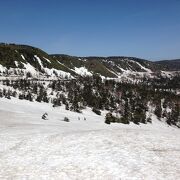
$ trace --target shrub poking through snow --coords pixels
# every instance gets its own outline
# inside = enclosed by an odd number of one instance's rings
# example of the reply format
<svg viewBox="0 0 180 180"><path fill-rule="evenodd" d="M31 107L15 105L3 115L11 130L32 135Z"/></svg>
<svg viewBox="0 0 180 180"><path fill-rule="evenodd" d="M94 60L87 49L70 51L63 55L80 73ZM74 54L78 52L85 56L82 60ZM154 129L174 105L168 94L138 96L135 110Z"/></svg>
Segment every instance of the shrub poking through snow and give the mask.
<svg viewBox="0 0 180 180"><path fill-rule="evenodd" d="M101 115L101 111L100 110L93 107L92 110L92 111L98 115Z"/></svg>
<svg viewBox="0 0 180 180"><path fill-rule="evenodd" d="M43 121L44 120L48 120L48 113L44 113L42 116Z"/></svg>
<svg viewBox="0 0 180 180"><path fill-rule="evenodd" d="M117 121L118 123L129 124L129 120L125 117L121 117L120 119L119 117Z"/></svg>
<svg viewBox="0 0 180 180"><path fill-rule="evenodd" d="M152 123L152 120L149 116L147 119L147 122Z"/></svg>
<svg viewBox="0 0 180 180"><path fill-rule="evenodd" d="M107 113L105 118L105 122L106 124L110 124L111 122L112 114L111 113Z"/></svg>
<svg viewBox="0 0 180 180"><path fill-rule="evenodd" d="M127 118L123 117L119 118L112 115L112 113L107 113L105 119L105 123L107 124L114 123L118 123L129 124L129 120Z"/></svg>
<svg viewBox="0 0 180 180"><path fill-rule="evenodd" d="M70 122L69 118L66 117L65 116L63 121L68 122Z"/></svg>

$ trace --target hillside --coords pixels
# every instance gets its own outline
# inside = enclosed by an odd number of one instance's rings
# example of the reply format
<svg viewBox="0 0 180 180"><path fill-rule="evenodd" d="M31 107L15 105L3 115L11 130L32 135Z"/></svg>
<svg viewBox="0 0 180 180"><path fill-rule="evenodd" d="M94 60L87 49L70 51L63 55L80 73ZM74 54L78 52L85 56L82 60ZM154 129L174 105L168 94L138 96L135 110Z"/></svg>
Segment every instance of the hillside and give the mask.
<svg viewBox="0 0 180 180"><path fill-rule="evenodd" d="M0 65L1 63L0 69L1 73L4 73L4 75L15 75L26 76L28 73L28 76L32 76L36 77L41 76L49 77L50 76L52 77L57 76L62 77L74 75L74 72L72 71L68 68L64 66L57 61L52 58L45 52L37 48L25 45L5 44L1 44L0 47Z"/></svg>
<svg viewBox="0 0 180 180"><path fill-rule="evenodd" d="M173 70L174 71L179 71L180 69L180 59L172 59L174 60L169 60L157 61L157 63L163 65L161 66L167 67L165 68L171 71Z"/></svg>
<svg viewBox="0 0 180 180"><path fill-rule="evenodd" d="M74 78L80 76L98 74L103 77L123 79L128 80L132 80L134 77L142 79L145 76L151 78L158 74L162 74L166 75L168 74L162 71L179 71L180 67L177 65L180 61L164 62L165 61L158 62L154 62L132 57L125 57L121 56L113 57L79 57L64 55L50 55L42 50L41 49L25 45L7 44L0 43L0 75L3 76L31 77L40 78L67 78Z"/></svg>
<svg viewBox="0 0 180 180"><path fill-rule="evenodd" d="M129 57L77 57L65 55L50 55L40 49L25 45L5 44L0 44L0 97L5 97L9 99L13 97L26 100L46 103L50 103L55 107L65 105L67 110L73 111L81 113L81 110L90 107L93 112L100 115L102 110L106 110L112 113L115 113L117 117L111 116L107 123L118 122L127 124L133 122L136 124L153 122L147 113L150 103L153 108L153 112L159 120L164 121L170 125L174 125L180 127L179 111L180 97L180 72L172 71L166 65L137 58Z"/></svg>

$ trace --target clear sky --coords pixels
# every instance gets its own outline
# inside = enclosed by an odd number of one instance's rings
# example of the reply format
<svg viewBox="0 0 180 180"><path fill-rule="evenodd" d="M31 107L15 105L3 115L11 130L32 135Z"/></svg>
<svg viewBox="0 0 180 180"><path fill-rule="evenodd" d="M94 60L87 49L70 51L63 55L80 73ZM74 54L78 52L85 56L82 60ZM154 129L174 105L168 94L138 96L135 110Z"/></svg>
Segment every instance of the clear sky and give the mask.
<svg viewBox="0 0 180 180"><path fill-rule="evenodd" d="M101 56L122 55L129 56L134 56L153 60L177 58L180 58L180 0L1 0L0 5L0 42L27 44L41 48L49 53L61 53L80 56L90 56L94 55Z"/></svg>

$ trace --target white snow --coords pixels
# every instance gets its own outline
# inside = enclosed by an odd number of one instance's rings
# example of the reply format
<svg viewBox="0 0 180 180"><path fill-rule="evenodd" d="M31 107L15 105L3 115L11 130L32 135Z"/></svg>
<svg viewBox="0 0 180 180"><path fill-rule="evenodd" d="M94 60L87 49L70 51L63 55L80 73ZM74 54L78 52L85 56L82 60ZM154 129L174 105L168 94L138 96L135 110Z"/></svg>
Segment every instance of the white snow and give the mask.
<svg viewBox="0 0 180 180"><path fill-rule="evenodd" d="M167 76L167 78L171 78L177 73L174 71L161 71L161 75L166 78Z"/></svg>
<svg viewBox="0 0 180 180"><path fill-rule="evenodd" d="M57 62L61 65L66 66L64 64L57 60Z"/></svg>
<svg viewBox="0 0 180 180"><path fill-rule="evenodd" d="M123 72L127 71L119 66L116 66Z"/></svg>
<svg viewBox="0 0 180 180"><path fill-rule="evenodd" d="M8 69L0 64L0 71L2 72L4 72Z"/></svg>
<svg viewBox="0 0 180 180"><path fill-rule="evenodd" d="M48 59L44 57L43 58L49 63L50 63L52 62Z"/></svg>
<svg viewBox="0 0 180 180"><path fill-rule="evenodd" d="M14 61L14 62L16 66L17 68L19 63L16 61Z"/></svg>
<svg viewBox="0 0 180 180"><path fill-rule="evenodd" d="M38 62L41 67L42 69L43 67L43 65L40 58L36 55L34 55L34 56Z"/></svg>
<svg viewBox="0 0 180 180"><path fill-rule="evenodd" d="M107 70L116 76L118 76L116 75L118 74L113 71L107 68L106 67Z"/></svg>
<svg viewBox="0 0 180 180"><path fill-rule="evenodd" d="M78 58L79 61L84 61L84 62L88 60L85 58Z"/></svg>
<svg viewBox="0 0 180 180"><path fill-rule="evenodd" d="M57 60L58 64L59 64L63 66L72 71L75 71L69 68L69 67Z"/></svg>
<svg viewBox="0 0 180 180"><path fill-rule="evenodd" d="M28 101L15 99L9 100L4 98L0 98L0 179L7 180L12 179L18 180L25 179L32 180L36 179L40 180L49 179L65 180L73 179L84 180L88 179L93 180L110 180L129 179L138 180L143 179L147 180L162 179L170 180L179 179L180 169L180 130L173 127L169 127L164 123L154 119L152 124L138 126L133 124L128 125L118 124L106 125L104 122L104 111L102 116L97 116L88 108L80 114L64 110L64 107L54 108L49 104L45 103L30 102ZM42 120L41 117L47 111L49 120ZM66 116L70 119L70 123L61 120Z"/></svg>
<svg viewBox="0 0 180 180"><path fill-rule="evenodd" d="M146 71L147 72L151 73L152 71L150 69L146 68L143 66L138 62L135 63L138 64L141 68L142 69ZM134 62L135 62L135 61L134 60Z"/></svg>
<svg viewBox="0 0 180 180"><path fill-rule="evenodd" d="M82 76L92 76L92 73L88 71L89 70L85 67L81 67L79 68L75 67L74 70L76 73Z"/></svg>
<svg viewBox="0 0 180 180"><path fill-rule="evenodd" d="M21 54L22 59L25 60L26 60L24 56L24 55Z"/></svg>
<svg viewBox="0 0 180 180"><path fill-rule="evenodd" d="M141 65L139 62L127 59L126 61L133 62L131 63L135 63L139 66L141 66L139 67L147 72L151 73L153 72L149 69ZM129 66L130 66L130 65L129 64Z"/></svg>
<svg viewBox="0 0 180 180"><path fill-rule="evenodd" d="M26 69L26 72L29 72L33 75L37 75L37 72L35 68L29 63L25 64L27 63L21 63L23 64L25 69Z"/></svg>
<svg viewBox="0 0 180 180"><path fill-rule="evenodd" d="M69 78L73 78L73 76L71 74L61 70L53 69L55 68L50 69L48 68L44 68L45 73L50 76L51 76L51 78L57 77L55 76L57 75L59 77L63 78L68 77ZM54 74L55 71L56 74Z"/></svg>

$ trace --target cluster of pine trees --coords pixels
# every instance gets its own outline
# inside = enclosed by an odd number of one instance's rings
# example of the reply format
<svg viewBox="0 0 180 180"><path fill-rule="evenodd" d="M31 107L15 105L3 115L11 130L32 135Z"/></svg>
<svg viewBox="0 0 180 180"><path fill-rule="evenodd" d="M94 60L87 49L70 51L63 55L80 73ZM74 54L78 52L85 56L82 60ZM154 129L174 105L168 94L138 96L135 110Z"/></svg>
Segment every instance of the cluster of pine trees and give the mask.
<svg viewBox="0 0 180 180"><path fill-rule="evenodd" d="M169 125L173 125L180 126L180 96L177 92L180 88L177 82L179 77L176 77L170 80L165 81L158 79L153 82L144 80L144 83L134 83L117 82L114 80L106 80L97 75L92 75L94 76L79 77L75 79L67 80L57 80L45 82L25 79L13 80L4 80L3 85L11 87L8 90L4 89L0 90L0 97L5 97L9 98L12 96L31 101L36 101L41 102L52 103L54 107L60 106L64 104L66 109L69 110L81 113L82 109L87 107L91 107L93 112L101 116L101 110L106 110L108 111L105 122L107 123L116 122L128 124L130 122L134 122L135 124L151 122L152 120L148 112L152 111L161 121L162 117ZM177 85L172 87L172 83Z"/></svg>

